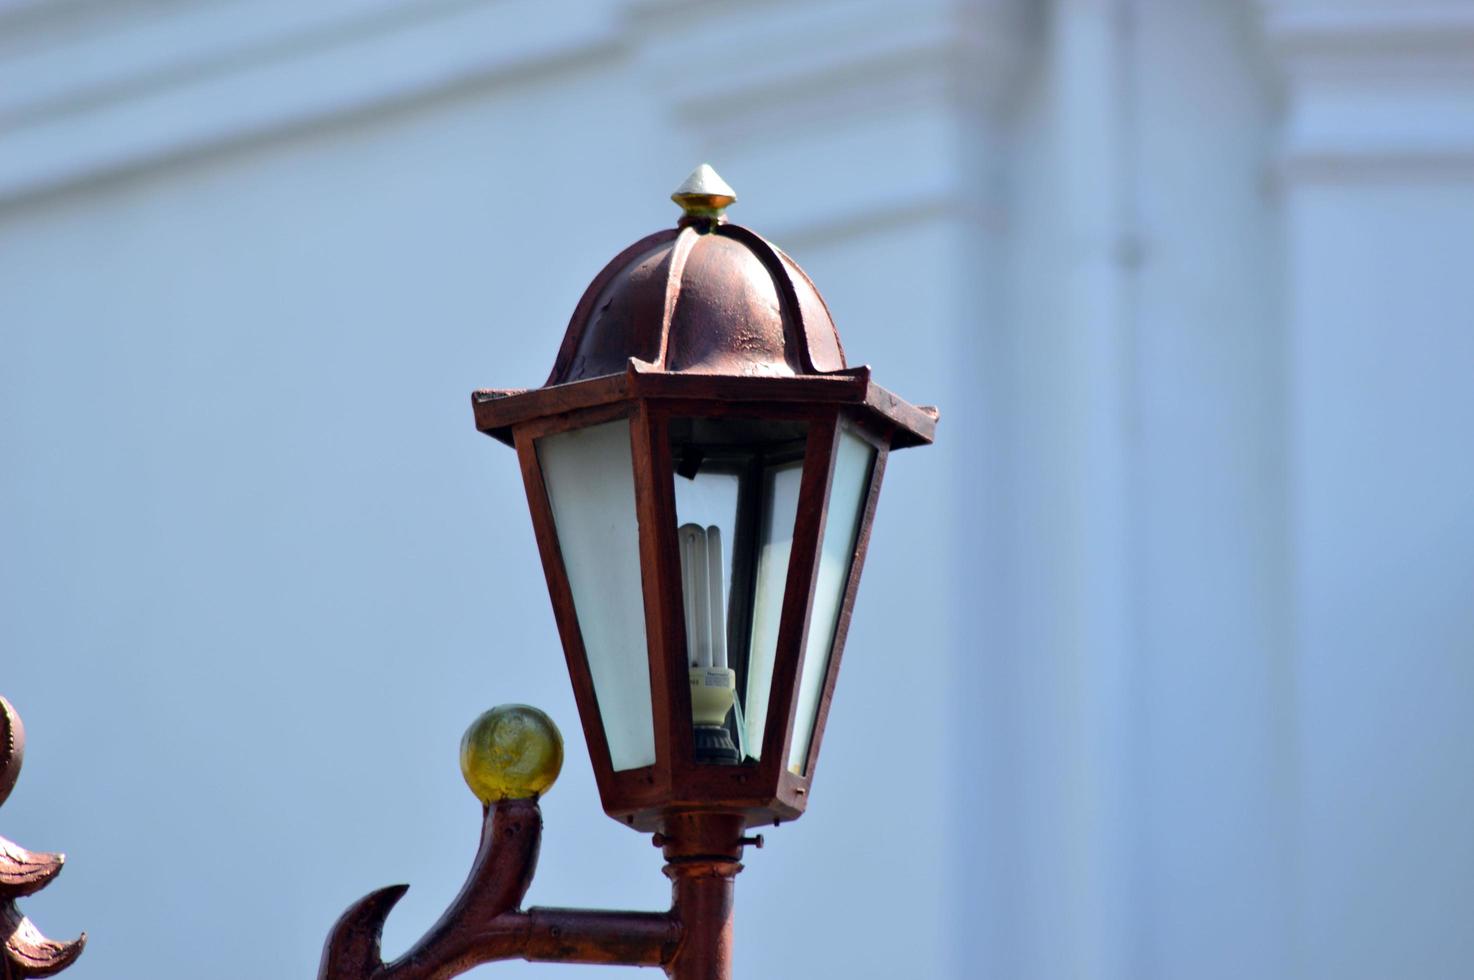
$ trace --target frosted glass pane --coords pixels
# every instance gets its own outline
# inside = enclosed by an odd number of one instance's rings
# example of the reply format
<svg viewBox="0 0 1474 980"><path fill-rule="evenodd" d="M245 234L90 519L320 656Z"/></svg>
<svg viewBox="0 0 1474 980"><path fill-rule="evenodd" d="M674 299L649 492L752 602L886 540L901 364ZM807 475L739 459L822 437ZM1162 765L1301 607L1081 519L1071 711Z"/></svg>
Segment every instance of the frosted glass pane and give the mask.
<svg viewBox="0 0 1474 980"><path fill-rule="evenodd" d="M843 598L852 565L860 519L868 488L875 451L868 443L848 431L840 430L808 632L792 742L788 762L790 771L801 774L808 754Z"/></svg>
<svg viewBox="0 0 1474 980"><path fill-rule="evenodd" d="M754 758L760 758L769 706L777 644L802 472L802 461L770 467L764 476L764 510L760 531L744 717L747 754Z"/></svg>
<svg viewBox="0 0 1474 980"><path fill-rule="evenodd" d="M629 424L626 419L548 436L537 440L537 452L553 515L614 771L640 768L655 763L654 733Z"/></svg>

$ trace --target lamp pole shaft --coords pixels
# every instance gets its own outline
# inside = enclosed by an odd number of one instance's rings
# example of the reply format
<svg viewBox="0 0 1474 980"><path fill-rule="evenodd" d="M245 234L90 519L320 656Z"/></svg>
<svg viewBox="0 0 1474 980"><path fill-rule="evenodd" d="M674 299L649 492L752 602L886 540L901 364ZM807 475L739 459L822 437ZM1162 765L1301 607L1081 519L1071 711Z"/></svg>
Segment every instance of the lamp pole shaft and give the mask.
<svg viewBox="0 0 1474 980"><path fill-rule="evenodd" d="M681 922L682 938L678 951L668 967L668 975L674 980L732 980L733 951L734 878L741 865L734 861L694 859L668 865L665 872L673 878L673 903Z"/></svg>
<svg viewBox="0 0 1474 980"><path fill-rule="evenodd" d="M733 947L734 879L743 867L739 860L747 840L743 835L745 820L740 813L688 811L667 813L655 842L662 846L667 863L664 870L672 882L673 900L672 909L681 926L681 940L673 957L665 967L671 980L732 980Z"/></svg>

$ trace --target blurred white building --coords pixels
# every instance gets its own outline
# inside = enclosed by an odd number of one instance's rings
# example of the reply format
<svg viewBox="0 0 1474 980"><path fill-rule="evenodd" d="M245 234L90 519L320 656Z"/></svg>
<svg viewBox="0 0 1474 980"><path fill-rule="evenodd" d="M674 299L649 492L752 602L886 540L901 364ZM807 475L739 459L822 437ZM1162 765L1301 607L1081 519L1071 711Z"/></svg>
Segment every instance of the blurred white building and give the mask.
<svg viewBox="0 0 1474 980"><path fill-rule="evenodd" d="M565 775L551 797L535 903L664 908L668 892L649 844L600 815L511 453L474 433L470 390L542 382L581 289L619 248L678 217L665 196L695 163L709 159L742 195L732 217L783 245L825 292L851 357L903 396L943 407L938 446L892 461L810 813L753 854L738 884L739 975L784 978L1470 978L1474 946L1474 4L1360 0L1030 0L805 2L440 0L0 0L0 684L30 726L28 769L0 818L0 833L71 857L66 875L25 907L49 933L92 937L72 977L247 978L310 976L328 926L352 898L395 880L414 883L386 933L391 954L420 934L456 890L474 849L479 814L454 765L460 730L489 704L529 700L552 712L571 742ZM587 970L500 963L485 976L581 976Z"/></svg>

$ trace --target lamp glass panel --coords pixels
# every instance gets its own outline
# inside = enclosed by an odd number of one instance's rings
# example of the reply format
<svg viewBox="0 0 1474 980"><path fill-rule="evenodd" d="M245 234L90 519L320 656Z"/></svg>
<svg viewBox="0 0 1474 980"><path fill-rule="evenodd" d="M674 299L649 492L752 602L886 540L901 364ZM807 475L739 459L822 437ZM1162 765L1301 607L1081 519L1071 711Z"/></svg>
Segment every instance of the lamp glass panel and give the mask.
<svg viewBox="0 0 1474 980"><path fill-rule="evenodd" d="M653 765L656 757L629 420L621 420L539 437L535 446L547 491L613 769L619 771Z"/></svg>
<svg viewBox="0 0 1474 980"><path fill-rule="evenodd" d="M802 473L802 460L772 466L763 476L763 514L757 541L757 559L744 719L744 735L752 757L759 758L765 733L785 590Z"/></svg>
<svg viewBox="0 0 1474 980"><path fill-rule="evenodd" d="M692 680L693 723L710 728L718 715L736 753L724 762L758 760L771 691L781 611L797 509L798 489L807 434L807 423L733 418L701 419L680 418L670 422L678 545L681 555L688 666ZM730 691L731 710L716 692ZM702 754L698 741L697 761L717 761Z"/></svg>
<svg viewBox="0 0 1474 980"><path fill-rule="evenodd" d="M876 454L875 447L846 429L839 430L826 519L822 535L816 580L797 698L795 725L787 763L789 770L802 776L812 740L844 596L850 579L860 523Z"/></svg>

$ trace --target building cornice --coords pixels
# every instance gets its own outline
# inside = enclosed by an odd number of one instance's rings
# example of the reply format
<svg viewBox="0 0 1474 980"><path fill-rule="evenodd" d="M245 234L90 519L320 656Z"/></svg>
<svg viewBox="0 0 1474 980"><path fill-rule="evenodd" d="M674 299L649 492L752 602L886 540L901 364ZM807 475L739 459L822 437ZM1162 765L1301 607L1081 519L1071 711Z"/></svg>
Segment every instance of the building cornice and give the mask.
<svg viewBox="0 0 1474 980"><path fill-rule="evenodd" d="M532 0L241 0L208 4L169 0L0 0L0 206L179 159L315 127L474 86L508 82L613 58L637 58L652 106L697 146L716 153L747 143L782 143L818 130L856 132L902 121L914 130L912 153L872 153L863 166L885 171L862 183L885 199L844 202L852 214L927 215L955 206L956 160L924 146L942 125L987 126L1004 113L1034 37L1027 0L997 0L961 7L948 0L921 0L907 7L873 0L795 4L763 0L740 6L708 0L589 0L570 10ZM792 218L795 229L826 227L834 211Z"/></svg>
<svg viewBox="0 0 1474 980"><path fill-rule="evenodd" d="M330 0L308 4L279 0L184 6L170 2L128 3L116 7L64 0L51 11L13 0L0 10L11 29L0 49L0 204L179 157L411 101L469 85L607 57L621 50L617 17L558 17L536 0Z"/></svg>
<svg viewBox="0 0 1474 980"><path fill-rule="evenodd" d="M1466 4L1411 5L1391 2L1371 6L1321 5L1282 0L1261 5L1263 33L1285 81L1286 115L1281 161L1283 173L1290 180L1336 180L1412 174L1474 175L1474 9Z"/></svg>

